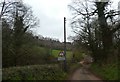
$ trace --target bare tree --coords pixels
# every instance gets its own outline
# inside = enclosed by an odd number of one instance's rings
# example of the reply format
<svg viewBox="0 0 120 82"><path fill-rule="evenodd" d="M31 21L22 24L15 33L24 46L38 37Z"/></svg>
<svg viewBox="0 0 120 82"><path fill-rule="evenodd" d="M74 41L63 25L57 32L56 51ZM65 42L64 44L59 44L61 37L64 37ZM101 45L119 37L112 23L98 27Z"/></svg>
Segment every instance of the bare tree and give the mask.
<svg viewBox="0 0 120 82"><path fill-rule="evenodd" d="M11 27L13 27L14 19L16 15L16 12L19 13L17 14L23 18L23 20L25 27L24 27L26 31L28 29L26 28L31 28L37 26L39 22L39 21L34 15L33 17L33 13L30 6L28 6L21 1L23 0L15 0L8 2L10 1L7 1L3 0L5 1L1 3L2 8L1 12L1 16L0 14L1 18L2 18L6 19L9 24L11 24Z"/></svg>
<svg viewBox="0 0 120 82"><path fill-rule="evenodd" d="M73 20L71 24L74 25L71 27L75 28L74 31L76 33L80 36L82 36L82 39L84 43L88 43L90 46L92 50L93 48L93 47L96 42L97 38L100 37L102 38L97 40L99 40L99 44L101 44L103 53L104 54L104 58L106 58L108 54L109 54L111 49L113 46L113 36L115 33L116 32L120 29L120 24L118 20L116 20L116 16L120 14L118 14L119 11L117 10L109 9L108 6L110 4L108 0L108 2L93 2L91 3L90 1L86 1L82 2L79 0L74 0L71 6L70 4L69 7L73 10L74 14ZM92 24L93 18L97 18L98 22L96 26L94 26L96 28L93 28L94 23L93 25L93 22ZM98 37L97 35L96 33L99 31L100 33Z"/></svg>

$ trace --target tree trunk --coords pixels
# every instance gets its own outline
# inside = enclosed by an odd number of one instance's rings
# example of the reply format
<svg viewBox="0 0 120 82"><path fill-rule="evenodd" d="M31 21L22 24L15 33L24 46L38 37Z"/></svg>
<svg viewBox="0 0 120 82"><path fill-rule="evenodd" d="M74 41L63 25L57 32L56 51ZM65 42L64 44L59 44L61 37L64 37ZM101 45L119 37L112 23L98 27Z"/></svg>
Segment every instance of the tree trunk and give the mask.
<svg viewBox="0 0 120 82"><path fill-rule="evenodd" d="M106 4L108 3L105 2L96 2L96 4L98 12L98 18L100 27L102 31L102 38L103 46L103 50L104 58L106 59L109 53L111 47L113 43L112 40L112 35L113 35L109 28L108 27L108 26L105 16L104 12Z"/></svg>

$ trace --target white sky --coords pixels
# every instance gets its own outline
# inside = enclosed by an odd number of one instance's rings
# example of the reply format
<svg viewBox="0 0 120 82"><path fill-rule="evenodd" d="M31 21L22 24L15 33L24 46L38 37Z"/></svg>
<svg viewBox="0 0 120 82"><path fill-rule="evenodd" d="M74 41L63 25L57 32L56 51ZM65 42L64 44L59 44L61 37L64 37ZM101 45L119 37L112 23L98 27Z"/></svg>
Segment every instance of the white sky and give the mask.
<svg viewBox="0 0 120 82"><path fill-rule="evenodd" d="M72 31L70 26L68 26L68 21L69 15L68 17L69 10L67 6L70 2L70 0L24 0L22 1L30 5L31 6L35 16L37 16L40 21L40 27L35 29L35 33L38 34L39 34L45 37L57 38L58 39L61 41L63 41L64 23L64 17L66 17L67 21L66 20L67 25L66 23L67 33L67 37L72 34L74 34L70 31Z"/></svg>
<svg viewBox="0 0 120 82"><path fill-rule="evenodd" d="M63 32L64 21L63 20L65 16L67 19L66 24L67 22L66 26L67 32L67 37L71 35L71 36L75 34L73 33L71 28L69 24L69 20L71 16L70 16L71 14L69 13L71 13L67 5L72 1L70 0L23 0L23 2L24 2L32 7L32 9L34 13L33 13L40 21L40 27L35 29L35 34L44 36L45 37L57 38L58 39L61 41L63 41L63 34L64 30ZM113 1L114 1L114 6L111 6L117 8L118 2L119 1L120 1L120 0L110 0Z"/></svg>

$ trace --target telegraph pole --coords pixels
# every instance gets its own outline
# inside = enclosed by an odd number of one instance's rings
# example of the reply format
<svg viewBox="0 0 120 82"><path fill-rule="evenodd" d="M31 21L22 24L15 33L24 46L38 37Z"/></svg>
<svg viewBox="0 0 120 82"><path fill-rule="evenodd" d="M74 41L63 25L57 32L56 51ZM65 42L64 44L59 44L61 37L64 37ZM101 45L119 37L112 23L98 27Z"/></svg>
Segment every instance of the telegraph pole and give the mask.
<svg viewBox="0 0 120 82"><path fill-rule="evenodd" d="M64 65L64 70L66 73L67 69L66 58L66 18L64 16L64 58L65 56Z"/></svg>
<svg viewBox="0 0 120 82"><path fill-rule="evenodd" d="M120 21L120 0L118 3L118 15L119 13L118 18Z"/></svg>

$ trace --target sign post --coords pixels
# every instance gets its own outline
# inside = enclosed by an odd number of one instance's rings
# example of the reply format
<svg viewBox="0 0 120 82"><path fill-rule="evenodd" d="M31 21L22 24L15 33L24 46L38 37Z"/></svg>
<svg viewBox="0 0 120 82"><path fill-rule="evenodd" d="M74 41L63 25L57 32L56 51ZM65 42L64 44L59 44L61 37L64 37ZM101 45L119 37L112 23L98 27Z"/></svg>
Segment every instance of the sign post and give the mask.
<svg viewBox="0 0 120 82"><path fill-rule="evenodd" d="M67 71L67 67L66 56L66 18L64 16L64 51L60 52L58 59L58 61L63 61L63 68L65 72Z"/></svg>
<svg viewBox="0 0 120 82"><path fill-rule="evenodd" d="M67 69L66 58L66 18L64 16L64 58L65 56L64 65L64 70L66 73Z"/></svg>
<svg viewBox="0 0 120 82"><path fill-rule="evenodd" d="M63 63L65 59L64 55L64 51L61 51L58 56L59 65L62 71L63 69L64 71L64 63Z"/></svg>

